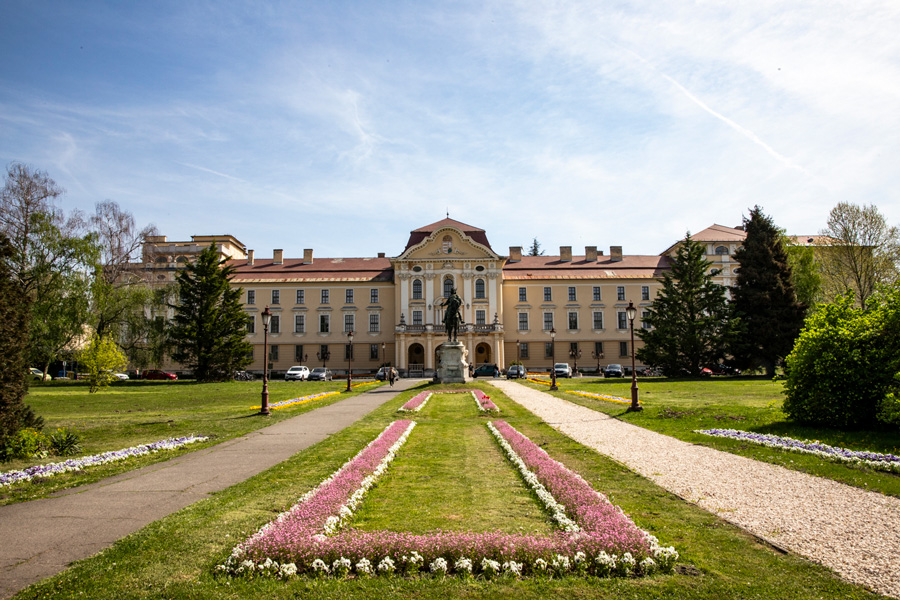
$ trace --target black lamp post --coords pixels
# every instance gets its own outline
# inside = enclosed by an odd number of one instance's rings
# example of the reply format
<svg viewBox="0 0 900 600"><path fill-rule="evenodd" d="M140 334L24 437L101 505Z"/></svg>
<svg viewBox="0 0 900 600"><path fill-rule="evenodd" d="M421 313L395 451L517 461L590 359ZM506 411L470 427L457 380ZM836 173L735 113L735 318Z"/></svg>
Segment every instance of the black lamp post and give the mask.
<svg viewBox="0 0 900 600"><path fill-rule="evenodd" d="M385 377L387 377L387 373L386 352L386 345L383 341L382 346L383 370Z"/></svg>
<svg viewBox="0 0 900 600"><path fill-rule="evenodd" d="M573 376L578 373L577 366L577 361L581 356L583 352L579 349L570 349L569 356L573 359L574 365Z"/></svg>
<svg viewBox="0 0 900 600"><path fill-rule="evenodd" d="M630 323L632 375L632 385L631 389L632 403L627 411L638 411L643 410L638 401L639 398L638 387L636 379L635 358L634 339L634 322L637 312L636 306L634 307L633 302L629 301L629 305L626 309L626 313Z"/></svg>
<svg viewBox="0 0 900 600"><path fill-rule="evenodd" d="M603 352L592 351L592 356L597 362L597 370L598 378L601 372L600 362L604 357L604 356Z"/></svg>
<svg viewBox="0 0 900 600"><path fill-rule="evenodd" d="M260 415L269 415L270 411L268 405L269 394L267 385L268 381L268 366L269 362L267 340L268 330L272 314L267 305L262 313L262 318L264 330L264 357L263 389L261 395L261 402Z"/></svg>
<svg viewBox="0 0 900 600"><path fill-rule="evenodd" d="M352 350L353 332L352 330L347 334L348 342L348 369L347 386L346 391L349 392L351 391L352 376Z"/></svg>
<svg viewBox="0 0 900 600"><path fill-rule="evenodd" d="M326 367L326 364L330 357L330 352L326 349L316 353L317 359L323 362L323 368Z"/></svg>
<svg viewBox="0 0 900 600"><path fill-rule="evenodd" d="M551 340L551 356L552 360L551 367L551 385L549 389L551 391L557 391L558 389L556 381L555 368L555 337L556 333L555 328L551 328L550 332Z"/></svg>

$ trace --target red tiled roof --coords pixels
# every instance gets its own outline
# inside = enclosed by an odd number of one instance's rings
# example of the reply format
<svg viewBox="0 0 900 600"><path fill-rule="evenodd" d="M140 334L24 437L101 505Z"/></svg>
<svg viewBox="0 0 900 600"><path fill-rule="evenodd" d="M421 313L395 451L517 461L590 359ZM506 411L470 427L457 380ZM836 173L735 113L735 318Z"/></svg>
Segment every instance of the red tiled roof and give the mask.
<svg viewBox="0 0 900 600"><path fill-rule="evenodd" d="M625 255L621 261L613 261L610 257L601 256L598 261L587 261L584 256L573 256L573 261L561 261L559 256L523 256L521 261L507 263L503 268L503 276L505 280L546 279L595 279L618 278L658 278L670 268L671 259L666 256Z"/></svg>
<svg viewBox="0 0 900 600"><path fill-rule="evenodd" d="M466 224L449 218L446 218L432 224L424 226L410 232L410 236L404 251L417 244L442 227L452 227L458 229L478 243L485 246L490 249L491 247L484 230Z"/></svg>
<svg viewBox="0 0 900 600"><path fill-rule="evenodd" d="M255 281L358 281L389 282L393 280L393 271L389 258L315 258L312 264L304 264L302 259L285 259L283 264L275 264L273 259L256 259L253 265L248 264L249 260L233 260L229 263L235 267L234 281L237 283Z"/></svg>

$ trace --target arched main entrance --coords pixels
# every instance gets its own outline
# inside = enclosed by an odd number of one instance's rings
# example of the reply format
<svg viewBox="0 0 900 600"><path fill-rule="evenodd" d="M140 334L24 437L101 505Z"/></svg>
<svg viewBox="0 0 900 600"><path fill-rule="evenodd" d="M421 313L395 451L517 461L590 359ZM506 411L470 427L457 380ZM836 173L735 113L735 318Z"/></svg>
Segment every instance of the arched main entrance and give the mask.
<svg viewBox="0 0 900 600"><path fill-rule="evenodd" d="M491 347L488 343L482 342L477 345L475 351L475 361L478 366L485 363L492 363L492 358Z"/></svg>
<svg viewBox="0 0 900 600"><path fill-rule="evenodd" d="M407 359L408 369L408 375L411 377L424 377L424 364L425 350L421 343L414 343L409 346Z"/></svg>

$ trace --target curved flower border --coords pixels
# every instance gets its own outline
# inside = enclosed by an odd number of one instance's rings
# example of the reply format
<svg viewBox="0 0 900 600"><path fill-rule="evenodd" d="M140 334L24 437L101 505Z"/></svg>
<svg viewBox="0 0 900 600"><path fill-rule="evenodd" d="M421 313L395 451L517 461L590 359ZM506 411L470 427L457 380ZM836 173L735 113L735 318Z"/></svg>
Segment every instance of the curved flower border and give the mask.
<svg viewBox="0 0 900 600"><path fill-rule="evenodd" d="M642 575L671 570L678 555L674 548L660 548L656 538L638 528L626 515L577 475L549 457L530 440L502 421L491 428L499 438L509 436L507 455L523 464L536 463L532 481L547 477L543 483L564 493L567 486L578 488L572 498L576 518L586 519L582 524L557 518L557 522L571 524L568 532L559 531L547 536L508 534L500 532L462 533L440 531L423 535L385 531L368 532L340 529L348 522L363 496L384 470L415 424L410 421L396 421L357 455L291 508L238 546L217 570L233 576L272 576L285 579L301 574L342 577L353 573L361 577L398 573L409 574L423 571L439 577L451 573L464 576L549 576L571 574L603 576ZM565 507L547 491L545 504L565 517ZM403 423L410 423L398 439L385 451L385 446L395 438ZM523 460L515 450L516 445L526 454Z"/></svg>
<svg viewBox="0 0 900 600"><path fill-rule="evenodd" d="M305 403L331 395L339 394L341 392L335 391L327 391L311 395L277 402L269 405L270 410L276 410ZM260 408L260 406L254 406L250 409L255 410Z"/></svg>
<svg viewBox="0 0 900 600"><path fill-rule="evenodd" d="M80 471L88 467L124 460L136 456L141 456L166 450L173 450L186 445L209 440L208 436L184 436L186 437L171 438L155 442L104 453L59 462L33 466L23 470L0 473L0 486L10 485L24 481L29 481L36 477L47 477L63 473Z"/></svg>
<svg viewBox="0 0 900 600"><path fill-rule="evenodd" d="M623 398L609 395L578 390L576 391L567 391L567 393L570 393L583 396L607 401L630 405L631 401Z"/></svg>
<svg viewBox="0 0 900 600"><path fill-rule="evenodd" d="M731 429L710 429L708 430L695 430L695 433L744 441L779 449L818 456L832 461L861 466L888 472L900 473L900 457L890 454L883 454L867 451L856 451L839 447L835 447L813 440L798 440L793 438Z"/></svg>

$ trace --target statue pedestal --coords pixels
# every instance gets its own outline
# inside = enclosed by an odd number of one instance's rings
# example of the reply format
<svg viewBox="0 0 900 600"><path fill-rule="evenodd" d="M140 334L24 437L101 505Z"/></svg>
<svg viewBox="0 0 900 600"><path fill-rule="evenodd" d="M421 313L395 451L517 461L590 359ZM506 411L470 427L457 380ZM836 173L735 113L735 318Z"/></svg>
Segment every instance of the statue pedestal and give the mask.
<svg viewBox="0 0 900 600"><path fill-rule="evenodd" d="M436 350L438 360L438 364L434 378L434 383L465 383L469 381L468 374L468 364L466 360L468 352L463 343L458 342L443 342Z"/></svg>

